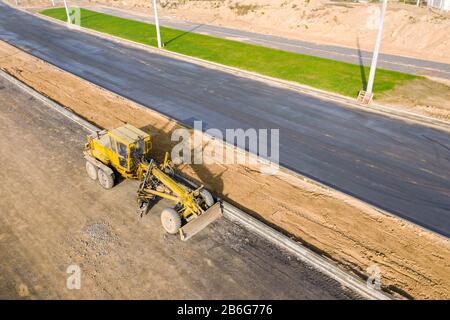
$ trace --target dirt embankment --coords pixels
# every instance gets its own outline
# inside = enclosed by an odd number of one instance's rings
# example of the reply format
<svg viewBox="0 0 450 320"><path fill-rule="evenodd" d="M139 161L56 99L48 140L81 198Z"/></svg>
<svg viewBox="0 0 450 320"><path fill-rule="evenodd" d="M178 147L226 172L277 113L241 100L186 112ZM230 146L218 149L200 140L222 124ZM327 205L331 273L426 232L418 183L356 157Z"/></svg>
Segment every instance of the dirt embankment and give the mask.
<svg viewBox="0 0 450 320"><path fill-rule="evenodd" d="M411 112L423 115L445 121L450 121L450 87L447 83L434 81L427 79L419 79L410 81L387 92L380 95L382 96L376 102L407 110Z"/></svg>
<svg viewBox="0 0 450 320"><path fill-rule="evenodd" d="M450 298L450 241L400 220L383 214L354 199L323 188L282 171L272 176L262 175L257 166L232 165L200 165L180 167L184 173L205 183L207 187L226 199L270 224L286 232L338 262L344 267L365 276L367 268L375 264L381 269L382 283L386 289L418 299ZM170 133L180 126L155 112L144 108L97 87L90 83L47 64L0 41L0 67L37 90L101 127L111 128L126 122L142 128L154 134L154 151L159 159L171 146Z"/></svg>
<svg viewBox="0 0 450 320"><path fill-rule="evenodd" d="M349 1L309 0L213 0L209 1L187 0L160 0L161 15L194 22L218 25L267 34L314 42L351 47L372 51L376 34L376 24L380 7L378 3L356 3ZM447 33L450 28L450 13L442 13L426 7L420 8L413 5L389 1L385 22L382 52L450 63L450 40ZM151 1L143 0L93 0L82 1L127 9L148 15L152 14ZM21 0L21 6L48 6L51 0Z"/></svg>

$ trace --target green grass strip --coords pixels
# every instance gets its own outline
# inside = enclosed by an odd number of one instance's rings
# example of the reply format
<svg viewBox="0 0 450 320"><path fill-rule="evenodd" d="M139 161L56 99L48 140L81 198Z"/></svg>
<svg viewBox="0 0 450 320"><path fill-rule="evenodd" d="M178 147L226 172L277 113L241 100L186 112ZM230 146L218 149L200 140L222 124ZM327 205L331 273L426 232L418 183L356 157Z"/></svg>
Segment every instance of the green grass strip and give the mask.
<svg viewBox="0 0 450 320"><path fill-rule="evenodd" d="M253 45L169 28L161 27L161 34L167 50L225 65L234 67L272 77L295 82L328 91L356 98L357 93L365 86L369 72L369 68L342 62ZM125 39L152 46L157 46L156 33L154 25L142 22L104 14L81 8L81 26ZM377 69L374 91L376 95L390 90L406 81L418 78L417 76L387 70ZM43 15L66 21L66 14L64 8L53 8L41 11Z"/></svg>

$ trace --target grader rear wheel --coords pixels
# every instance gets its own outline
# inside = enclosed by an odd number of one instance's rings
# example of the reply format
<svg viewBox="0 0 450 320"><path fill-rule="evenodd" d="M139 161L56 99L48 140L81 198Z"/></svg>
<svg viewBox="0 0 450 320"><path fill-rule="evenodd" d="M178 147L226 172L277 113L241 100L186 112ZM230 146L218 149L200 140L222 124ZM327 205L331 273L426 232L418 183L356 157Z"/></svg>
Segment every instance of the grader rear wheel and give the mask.
<svg viewBox="0 0 450 320"><path fill-rule="evenodd" d="M167 233L172 234L176 234L179 230L181 226L181 218L178 212L172 208L167 208L162 211L161 216L161 222L163 227Z"/></svg>
<svg viewBox="0 0 450 320"><path fill-rule="evenodd" d="M106 172L101 169L99 169L98 172L98 179L101 186L106 189L111 189L114 185L114 176L111 174L106 173Z"/></svg>
<svg viewBox="0 0 450 320"><path fill-rule="evenodd" d="M86 161L86 170L87 174L92 180L96 180L98 176L98 169L95 165L88 161Z"/></svg>

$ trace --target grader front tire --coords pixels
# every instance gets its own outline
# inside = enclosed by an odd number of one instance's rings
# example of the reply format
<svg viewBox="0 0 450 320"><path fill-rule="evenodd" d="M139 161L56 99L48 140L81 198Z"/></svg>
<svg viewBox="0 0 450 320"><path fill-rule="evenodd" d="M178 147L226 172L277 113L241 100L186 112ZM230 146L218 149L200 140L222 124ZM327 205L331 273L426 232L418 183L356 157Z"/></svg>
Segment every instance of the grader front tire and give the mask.
<svg viewBox="0 0 450 320"><path fill-rule="evenodd" d="M207 190L205 189L201 189L199 193L200 193L200 195L204 201L207 207L208 208L214 205L215 202L213 197L211 193Z"/></svg>
<svg viewBox="0 0 450 320"><path fill-rule="evenodd" d="M178 212L172 208L167 208L162 211L161 216L161 222L163 227L166 232L170 234L177 234L181 226L181 218Z"/></svg>

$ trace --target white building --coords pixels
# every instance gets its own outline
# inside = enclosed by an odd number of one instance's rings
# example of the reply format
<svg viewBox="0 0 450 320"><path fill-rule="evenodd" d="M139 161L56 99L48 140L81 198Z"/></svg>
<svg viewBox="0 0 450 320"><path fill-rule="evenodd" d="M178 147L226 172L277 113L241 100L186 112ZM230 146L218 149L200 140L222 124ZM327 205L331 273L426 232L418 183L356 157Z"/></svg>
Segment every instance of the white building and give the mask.
<svg viewBox="0 0 450 320"><path fill-rule="evenodd" d="M439 9L447 11L450 10L450 0L427 0L427 5L436 9Z"/></svg>

